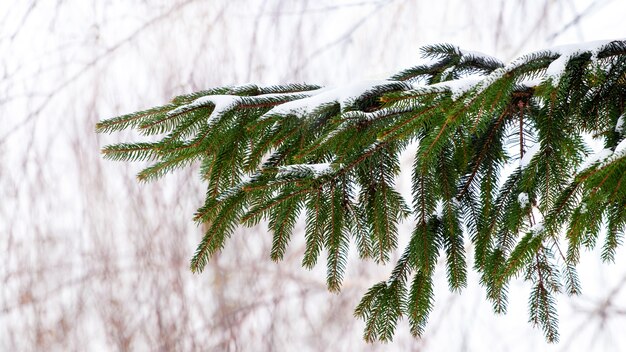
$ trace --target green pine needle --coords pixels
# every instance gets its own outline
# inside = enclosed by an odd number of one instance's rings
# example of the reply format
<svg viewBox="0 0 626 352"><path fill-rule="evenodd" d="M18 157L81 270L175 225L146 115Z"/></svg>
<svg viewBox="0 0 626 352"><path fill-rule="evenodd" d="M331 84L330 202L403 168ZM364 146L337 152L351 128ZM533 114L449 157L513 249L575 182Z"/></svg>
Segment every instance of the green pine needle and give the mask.
<svg viewBox="0 0 626 352"><path fill-rule="evenodd" d="M110 133L133 128L152 141L113 144L102 148L104 158L117 161L139 161L151 163L137 175L141 181L150 181L199 162L200 179L207 183L206 199L194 216L205 232L190 262L191 271L200 273L240 225L253 226L265 219L272 235L270 258L276 261L283 259L299 219L303 217L305 246L301 265L311 270L325 252L328 290L339 293L347 270L351 241L361 259L371 259L382 264L393 258L399 243L407 243L387 280L370 287L357 306L354 314L365 321L365 341L391 341L399 321L407 317L410 332L418 338L427 331L428 317L434 306L434 274L441 254L450 291L460 292L467 286L468 266L476 270L496 313L506 313L509 286L514 279L524 279L531 288L528 302L530 323L540 328L548 342L558 342L557 298L562 291L572 296L582 292L576 269L582 251L601 245L601 259L613 262L626 230L626 41L608 41L567 48L552 48L524 55L507 64L493 57L445 43L424 47L421 54L432 61L403 70L384 82L351 85L347 91L304 84L226 86L176 97L169 104L104 120L95 125L97 133ZM413 157L410 200L405 197L396 184L403 167L399 156L407 150ZM593 157L584 139L594 137L605 149ZM473 248L473 263L468 263L467 249ZM409 219L413 231L401 231Z"/></svg>

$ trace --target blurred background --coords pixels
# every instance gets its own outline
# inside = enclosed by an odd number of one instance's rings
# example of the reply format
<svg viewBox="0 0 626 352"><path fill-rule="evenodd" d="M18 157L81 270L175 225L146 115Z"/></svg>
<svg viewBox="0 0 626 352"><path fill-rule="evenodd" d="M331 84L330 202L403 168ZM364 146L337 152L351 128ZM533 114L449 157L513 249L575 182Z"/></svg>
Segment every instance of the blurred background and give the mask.
<svg viewBox="0 0 626 352"><path fill-rule="evenodd" d="M419 61L419 48L426 44L448 42L510 60L523 53L554 45L591 40L626 38L626 3L621 0L444 0L438 1L380 0L260 0L256 1L230 0L2 0L0 10L0 351L330 351L334 350L521 351L601 351L626 349L626 251L620 247L616 263L601 264L598 252L586 253L579 268L584 292L580 297L559 297L561 343L546 345L541 331L527 324L528 288L520 281L512 283L508 315L495 316L475 275L469 275L468 286L461 295L448 293L444 270L436 271L436 304L424 337L411 338L406 321L400 321L393 343L368 345L362 341L363 323L352 316L353 309L370 285L386 278L392 268L351 260L341 294L326 291L324 260L312 272L299 267L305 241L296 233L283 263L269 260L271 237L264 226L238 230L202 275L192 275L187 266L203 231L192 222L192 215L204 200L204 188L195 166L149 184L138 183L134 176L144 165L103 161L99 149L106 144L140 139L136 134L95 135L93 126L101 119L166 103L174 96L216 86L251 82L265 84L297 82L333 85L364 79L382 79ZM410 154L403 159L410 166Z"/></svg>

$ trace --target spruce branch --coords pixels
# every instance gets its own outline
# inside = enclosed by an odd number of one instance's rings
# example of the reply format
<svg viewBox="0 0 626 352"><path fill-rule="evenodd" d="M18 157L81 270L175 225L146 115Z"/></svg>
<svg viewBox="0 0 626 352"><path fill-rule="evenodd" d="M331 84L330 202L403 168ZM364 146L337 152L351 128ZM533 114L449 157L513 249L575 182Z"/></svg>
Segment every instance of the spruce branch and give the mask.
<svg viewBox="0 0 626 352"><path fill-rule="evenodd" d="M440 256L444 259L449 289L460 292L467 284L467 268L470 258L496 314L506 312L510 281L522 278L530 283L529 321L540 328L549 342L558 342L557 296L562 290L573 296L582 290L576 271L581 249L593 249L604 226L607 234L602 244L601 259L613 262L626 230L626 40L577 44L540 50L520 57L506 64L491 56L443 43L422 48L422 56L429 61L395 74L389 80L357 82L339 88L303 84L263 86L252 85L220 87L174 98L169 104L101 121L95 126L98 134L133 129L157 141L113 144L102 149L105 158L120 161L143 161L152 163L137 175L140 180L152 181L176 169L198 162L202 180L207 183L206 199L193 218L207 229L190 262L192 272L201 272L239 225L252 226L265 219L272 234L271 260L282 260L299 218L303 216L305 247L301 264L309 269L315 266L322 251L326 252L328 290L340 291L348 263L349 243L353 240L360 258L387 263L404 235L409 239L387 280L371 286L355 309L355 316L365 320L365 341L391 341L398 322L406 316L412 335L422 336L435 303L433 276ZM402 169L399 155L410 147L413 154L411 200L405 199L395 183ZM592 154L584 141L589 136L603 144L603 149ZM401 222L409 218L413 226L411 233L400 233ZM465 255L468 247L473 247L473 259Z"/></svg>

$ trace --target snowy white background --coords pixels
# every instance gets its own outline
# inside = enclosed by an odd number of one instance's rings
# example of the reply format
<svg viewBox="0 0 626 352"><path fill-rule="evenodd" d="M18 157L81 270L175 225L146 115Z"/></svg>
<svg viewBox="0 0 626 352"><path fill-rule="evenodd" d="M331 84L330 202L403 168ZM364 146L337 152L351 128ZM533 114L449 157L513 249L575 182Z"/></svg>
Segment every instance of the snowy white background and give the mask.
<svg viewBox="0 0 626 352"><path fill-rule="evenodd" d="M575 298L559 297L561 343L547 346L540 331L527 324L527 287L519 281L511 285L508 315L494 316L475 275L462 295L448 293L444 270L436 272L436 304L425 336L420 341L409 337L407 322L399 322L394 343L366 345L361 338L363 325L351 315L361 295L375 282L386 278L391 268L351 261L342 292L337 296L326 292L323 261L310 273L300 267L304 241L296 234L283 263L269 261L270 236L263 227L239 230L202 275L191 275L187 265L202 231L190 219L205 195L194 168L149 184L140 184L133 177L143 166L103 161L98 151L103 145L138 137L130 133L102 136L94 134L94 124L101 119L164 103L176 95L220 85L254 82L266 84L293 82L340 85L351 81L381 79L418 61L418 47L431 43L448 42L497 56L506 62L523 53L558 44L626 37L623 21L626 5L622 0L502 1L484 0L410 1L406 0L296 1L285 0L239 1L4 0L0 2L0 324L0 351L134 350L303 351L349 350L524 351L528 350L599 351L626 349L623 327L626 319L626 250L621 247L615 264L601 264L598 252L584 255L580 271L584 295ZM398 187L409 187L401 178Z"/></svg>

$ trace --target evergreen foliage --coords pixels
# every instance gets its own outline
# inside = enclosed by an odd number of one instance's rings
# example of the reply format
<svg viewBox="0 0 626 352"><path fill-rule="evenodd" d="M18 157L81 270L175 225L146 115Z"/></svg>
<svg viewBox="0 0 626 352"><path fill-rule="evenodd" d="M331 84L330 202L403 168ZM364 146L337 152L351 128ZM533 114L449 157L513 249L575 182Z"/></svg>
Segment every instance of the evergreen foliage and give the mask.
<svg viewBox="0 0 626 352"><path fill-rule="evenodd" d="M357 306L354 314L366 321L364 339L390 341L399 320L407 319L414 336L422 335L434 303L433 274L438 260L444 260L450 290L461 291L466 285L468 265L466 248L473 248L473 269L478 272L495 312L506 313L508 284L519 276L530 283L529 321L543 330L548 341L558 341L555 294L578 294L581 288L575 272L581 250L602 246L602 260L612 261L626 229L626 41L605 41L548 49L525 55L506 65L495 58L447 44L428 46L421 50L428 62L401 72L384 81L358 83L334 89L302 84L262 87L254 85L223 87L178 97L166 105L102 121L97 126L97 132L113 132L132 128L144 135L161 135L157 142L125 143L104 147L104 158L127 161L149 160L154 163L138 174L139 180L152 180L197 161L207 188L205 204L195 213L195 220L206 225L206 232L191 260L191 270L199 273L239 225L251 226L267 219L272 236L271 260L282 259L299 216L304 215L306 247L301 264L310 269L324 250L327 255L327 284L330 291L340 291L351 241L361 258L386 263L398 245L398 236L411 236L388 280L373 285ZM412 173L412 200L404 199L394 185L400 170L399 153L416 144ZM592 138L604 144L604 150L592 156L586 141ZM413 224L412 234L398 233L398 224L405 219Z"/></svg>

